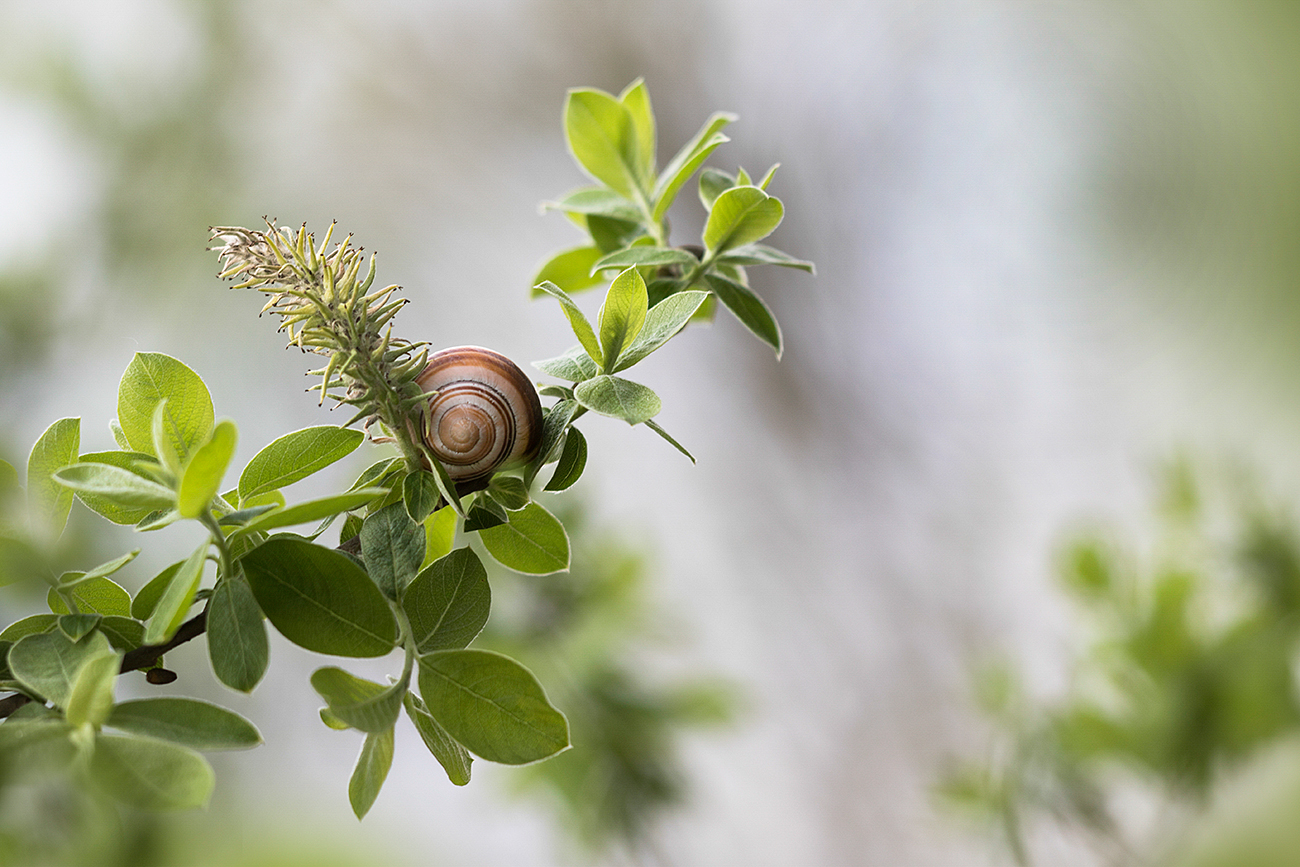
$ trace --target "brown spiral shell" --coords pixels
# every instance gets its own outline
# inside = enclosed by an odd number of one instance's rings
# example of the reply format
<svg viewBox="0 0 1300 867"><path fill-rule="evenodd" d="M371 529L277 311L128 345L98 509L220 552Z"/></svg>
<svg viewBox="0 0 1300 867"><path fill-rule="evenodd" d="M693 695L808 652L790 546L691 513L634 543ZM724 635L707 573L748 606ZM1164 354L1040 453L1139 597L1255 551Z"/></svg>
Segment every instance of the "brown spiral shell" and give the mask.
<svg viewBox="0 0 1300 867"><path fill-rule="evenodd" d="M424 439L432 454L443 464L452 480L459 482L481 478L501 469L524 464L536 456L541 443L543 420L539 397L531 381L518 366L502 354L475 345L449 348L430 355L423 371L415 380L430 397Z"/></svg>

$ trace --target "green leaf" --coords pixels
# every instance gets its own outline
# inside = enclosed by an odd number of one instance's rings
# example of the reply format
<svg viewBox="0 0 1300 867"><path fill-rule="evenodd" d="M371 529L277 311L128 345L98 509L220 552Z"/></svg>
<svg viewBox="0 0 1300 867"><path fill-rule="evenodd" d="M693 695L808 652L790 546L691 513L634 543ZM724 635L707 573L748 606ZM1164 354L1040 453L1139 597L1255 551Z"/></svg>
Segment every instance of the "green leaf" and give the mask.
<svg viewBox="0 0 1300 867"><path fill-rule="evenodd" d="M87 494L107 500L114 505L128 509L142 509L146 512L169 508L176 503L176 495L172 490L129 470L105 463L91 462L79 462L63 467L54 474L55 480L81 495Z"/></svg>
<svg viewBox="0 0 1300 867"><path fill-rule="evenodd" d="M575 346L561 356L551 359L533 362L533 366L549 375L572 382L579 382L599 375L601 371L598 364L593 360L583 346Z"/></svg>
<svg viewBox="0 0 1300 867"><path fill-rule="evenodd" d="M29 635L34 635L48 632L57 626L58 615L41 613L23 618L7 626L0 634L0 641L14 643Z"/></svg>
<svg viewBox="0 0 1300 867"><path fill-rule="evenodd" d="M593 242L603 255L625 248L631 245L639 238L645 236L645 230L641 223L627 221L593 214L585 217L586 228Z"/></svg>
<svg viewBox="0 0 1300 867"><path fill-rule="evenodd" d="M90 764L91 776L101 788L113 797L135 807L146 810L186 809L206 805L214 788L215 776L211 767L203 757L189 749L156 739L133 736L100 735L96 740Z"/></svg>
<svg viewBox="0 0 1300 867"><path fill-rule="evenodd" d="M158 457L153 440L153 418L158 404L165 400L167 404L161 423L166 439L182 465L209 436L214 422L214 414L210 395L201 378L180 361L160 353L137 353L122 376L118 393L118 420L125 437L133 450Z"/></svg>
<svg viewBox="0 0 1300 867"><path fill-rule="evenodd" d="M407 692L404 702L408 715L426 746L441 765L454 785L463 786L469 784L471 773L472 757L464 747L453 739L428 711L422 700L413 693Z"/></svg>
<svg viewBox="0 0 1300 867"><path fill-rule="evenodd" d="M550 513L534 501L521 511L509 513L509 523L481 531L479 536L488 552L501 564L515 571L527 574L548 574L569 569L569 540L562 524Z"/></svg>
<svg viewBox="0 0 1300 867"><path fill-rule="evenodd" d="M651 418L661 410L661 402L657 395L646 386L615 376L603 375L579 384L575 389L575 397L582 406L603 415L621 419L632 425L641 423Z"/></svg>
<svg viewBox="0 0 1300 867"><path fill-rule="evenodd" d="M394 750L394 731L391 727L384 732L367 734L348 786L349 801L355 814L359 820L369 811L382 787L391 766Z"/></svg>
<svg viewBox="0 0 1300 867"><path fill-rule="evenodd" d="M102 564L85 573L70 579L60 578L59 585L64 588L113 574L134 560L141 551L137 548L119 557Z"/></svg>
<svg viewBox="0 0 1300 867"><path fill-rule="evenodd" d="M443 507L424 521L425 535L425 556L420 567L422 571L434 562L452 551L457 521L457 516L454 510L449 507Z"/></svg>
<svg viewBox="0 0 1300 867"><path fill-rule="evenodd" d="M179 475L181 464L176 448L171 439L168 427L167 401L164 397L155 407L151 421L151 439L153 450L161 465L167 469L173 476Z"/></svg>
<svg viewBox="0 0 1300 867"><path fill-rule="evenodd" d="M776 229L783 217L783 206L780 200L770 196L760 189L752 186L737 186L723 192L717 198L707 220L703 235L707 258L722 252L760 240Z"/></svg>
<svg viewBox="0 0 1300 867"><path fill-rule="evenodd" d="M20 539L0 536L0 586L27 581L45 581L53 577L48 565L42 557L30 544Z"/></svg>
<svg viewBox="0 0 1300 867"><path fill-rule="evenodd" d="M403 481L403 500L406 511L411 520L420 524L437 509L441 498L436 479L432 473L424 470L408 473Z"/></svg>
<svg viewBox="0 0 1300 867"><path fill-rule="evenodd" d="M381 460L374 463L364 470L348 490L352 491L369 487L386 487L387 476L394 475L404 472L404 459L395 457Z"/></svg>
<svg viewBox="0 0 1300 867"><path fill-rule="evenodd" d="M745 266L766 265L774 265L797 269L815 276L815 266L812 262L798 259L772 247L757 243L731 249L718 257L716 262L721 265Z"/></svg>
<svg viewBox="0 0 1300 867"><path fill-rule="evenodd" d="M131 616L139 620L147 620L152 614L159 600L170 583L175 574L186 561L179 561L168 566L152 579L137 593L132 602L131 611Z"/></svg>
<svg viewBox="0 0 1300 867"><path fill-rule="evenodd" d="M296 538L274 537L240 558L255 598L268 619L287 639L313 652L350 657L375 657L391 652L398 638L398 625L379 587L346 555Z"/></svg>
<svg viewBox="0 0 1300 867"><path fill-rule="evenodd" d="M696 290L685 290L669 296L647 311L645 324L637 338L626 348L614 369L614 373L631 367L665 344L685 326L708 297L708 292Z"/></svg>
<svg viewBox="0 0 1300 867"><path fill-rule="evenodd" d="M621 103L609 94L596 89L574 89L569 91L564 110L564 123L567 143L571 153L581 168L590 176L630 199L635 198L641 190L637 133L631 115Z"/></svg>
<svg viewBox="0 0 1300 867"><path fill-rule="evenodd" d="M80 581L70 587L49 590L47 594L47 602L51 611L56 614L65 614L72 613L59 591L72 595L80 613L94 613L105 615L130 616L132 600L128 592L108 577L100 576L88 580Z"/></svg>
<svg viewBox="0 0 1300 867"><path fill-rule="evenodd" d="M367 517L363 524L360 535L362 555L369 576L390 599L397 600L418 571L424 557L425 536L420 526L410 518L403 503L394 503Z"/></svg>
<svg viewBox="0 0 1300 867"><path fill-rule="evenodd" d="M157 738L197 750L230 750L252 748L262 743L262 737L254 725L239 714L213 704L195 699L175 697L160 697L123 702L113 707L104 724L131 734Z"/></svg>
<svg viewBox="0 0 1300 867"><path fill-rule="evenodd" d="M152 512L135 525L135 529L140 532L152 531L164 528L179 520L181 516L177 509L160 509Z"/></svg>
<svg viewBox="0 0 1300 867"><path fill-rule="evenodd" d="M407 590L401 604L410 622L412 637L420 653L466 647L482 630L489 616L491 595L486 570L482 563L470 548L464 547L445 555L419 574Z"/></svg>
<svg viewBox="0 0 1300 867"><path fill-rule="evenodd" d="M128 617L109 615L101 618L98 628L107 637L114 648L123 652L127 652L143 645L144 641L144 625L138 621Z"/></svg>
<svg viewBox="0 0 1300 867"><path fill-rule="evenodd" d="M601 282L598 276L592 275L592 266L602 253L595 246L584 246L563 251L553 256L538 269L530 285L534 287L531 294L535 298L545 294L535 287L539 284L545 282L553 283L569 293L576 292L596 285Z"/></svg>
<svg viewBox="0 0 1300 867"><path fill-rule="evenodd" d="M311 684L326 702L332 715L349 726L368 733L378 733L392 728L400 712L403 694L408 690L403 682L386 686L363 679L337 667L327 667L316 670L311 677Z"/></svg>
<svg viewBox="0 0 1300 867"><path fill-rule="evenodd" d="M542 210L560 210L572 215L577 214L612 218L624 222L637 223L643 216L634 203L624 196L606 187L592 187L588 186L572 191L556 201L543 203Z"/></svg>
<svg viewBox="0 0 1300 867"><path fill-rule="evenodd" d="M570 426L556 469L543 490L550 491L563 491L576 482L585 468L588 450L585 438L577 428Z"/></svg>
<svg viewBox="0 0 1300 867"><path fill-rule="evenodd" d="M234 535L242 535L317 521L367 505L389 493L385 488L365 488L359 490L308 501L265 513L237 530Z"/></svg>
<svg viewBox="0 0 1300 867"><path fill-rule="evenodd" d="M486 492L499 504L508 510L516 511L525 507L530 501L527 485L520 478L508 475L498 474L492 479Z"/></svg>
<svg viewBox="0 0 1300 867"><path fill-rule="evenodd" d="M173 574L154 607L146 626L145 640L148 645L162 644L171 638L184 620L194 601L203 573L210 543L206 539Z"/></svg>
<svg viewBox="0 0 1300 867"><path fill-rule="evenodd" d="M719 131L738 118L733 114L721 112L712 115L697 133L672 159L660 174L651 197L654 202L652 217L655 221L661 221L676 197L681 187L694 173L719 145L730 140Z"/></svg>
<svg viewBox="0 0 1300 867"><path fill-rule="evenodd" d="M579 407L576 400L565 399L559 401L547 410L544 417L542 442L537 458L530 468L527 478L530 483L542 466L557 459L566 433Z"/></svg>
<svg viewBox="0 0 1300 867"><path fill-rule="evenodd" d="M308 476L341 459L356 449L365 438L360 430L330 426L316 426L293 432L277 439L258 452L249 462L241 474L238 487L241 504L255 496L287 486Z"/></svg>
<svg viewBox="0 0 1300 867"><path fill-rule="evenodd" d="M648 91L642 78L638 78L633 82L620 94L619 101L627 111L632 123L635 147L635 163L640 187L647 190L654 184L656 165L656 125Z"/></svg>
<svg viewBox="0 0 1300 867"><path fill-rule="evenodd" d="M13 676L27 688L58 706L66 709L82 665L94 659L113 652L108 639L97 631L75 643L60 632L55 631L29 635L17 641L9 652L8 663Z"/></svg>
<svg viewBox="0 0 1300 867"><path fill-rule="evenodd" d="M562 309L569 321L572 329L590 358L598 364L601 357L600 346L593 328L581 310L565 292L554 284L545 282L538 285L537 289L556 298L560 302Z"/></svg>
<svg viewBox="0 0 1300 867"><path fill-rule="evenodd" d="M229 419L217 423L209 440L196 451L182 475L178 493L178 510L181 516L187 518L197 518L207 510L219 491L221 482L234 452L237 440L237 429Z"/></svg>
<svg viewBox="0 0 1300 867"><path fill-rule="evenodd" d="M121 450L130 451L132 448L118 420L115 418L110 420L109 427L115 442Z"/></svg>
<svg viewBox="0 0 1300 867"><path fill-rule="evenodd" d="M723 192L736 186L736 178L722 171L710 167L704 169L701 173L699 181L699 197L706 211L711 211L718 196Z"/></svg>
<svg viewBox="0 0 1300 867"><path fill-rule="evenodd" d="M690 459L693 464L696 462L692 454L665 431L665 430L652 420L647 420L644 424L684 455Z"/></svg>
<svg viewBox="0 0 1300 867"><path fill-rule="evenodd" d="M782 338L779 325L768 307L754 292L744 285L716 274L711 273L706 276L706 283L718 298L753 334L773 348L779 360L782 353Z"/></svg>
<svg viewBox="0 0 1300 867"><path fill-rule="evenodd" d="M77 670L66 708L66 719L71 726L78 727L87 724L96 727L100 726L108 716L113 707L113 689L120 667L120 656L105 639L102 651L86 659Z"/></svg>
<svg viewBox="0 0 1300 867"><path fill-rule="evenodd" d="M76 495L86 506L113 523L124 525L136 524L154 511L156 507L146 506L123 506L108 498L83 490L77 490ZM140 475L135 468L140 461L152 461L153 459L142 453L126 451L111 451L81 455L80 462L102 464L116 467Z"/></svg>
<svg viewBox="0 0 1300 867"><path fill-rule="evenodd" d="M242 575L219 581L208 604L206 625L209 658L215 675L226 686L245 693L252 691L265 674L269 659L269 645L261 610L246 579Z"/></svg>
<svg viewBox="0 0 1300 867"><path fill-rule="evenodd" d="M439 651L419 657L419 683L421 694L431 714L455 740L485 760L514 765L532 763L556 754L569 746L568 723L564 716L549 703L541 686L531 672L508 657L485 650L460 649Z"/></svg>
<svg viewBox="0 0 1300 867"><path fill-rule="evenodd" d="M32 448L27 465L27 498L34 536L45 542L52 543L58 539L66 524L73 498L73 492L53 479L53 475L57 470L78 460L80 440L80 418L65 418L54 422L41 436Z"/></svg>
<svg viewBox="0 0 1300 867"><path fill-rule="evenodd" d="M98 614L80 614L63 614L58 616L58 623L59 631L71 640L76 642L99 626L102 616Z"/></svg>
<svg viewBox="0 0 1300 867"><path fill-rule="evenodd" d="M328 707L319 708L318 715L322 722L330 729L340 731L348 730L351 726L339 719L330 711Z"/></svg>
<svg viewBox="0 0 1300 867"><path fill-rule="evenodd" d="M509 514L503 506L485 493L480 493L475 495L467 509L467 514L464 526L465 533L474 532L500 525L509 520Z"/></svg>
<svg viewBox="0 0 1300 867"><path fill-rule="evenodd" d="M276 508L284 504L280 503L254 506L240 509L222 516L217 522L219 526L238 528Z"/></svg>
<svg viewBox="0 0 1300 867"><path fill-rule="evenodd" d="M603 368L610 371L614 368L624 348L635 339L643 327L648 307L648 302L645 283L636 267L628 267L613 280L600 309L599 317L600 341L603 351Z"/></svg>
<svg viewBox="0 0 1300 867"><path fill-rule="evenodd" d="M593 263L592 268L593 273L598 273L602 270L615 267L624 268L629 266L648 267L682 266L691 267L699 263L699 259L689 251L677 248L641 245L626 248L604 256Z"/></svg>

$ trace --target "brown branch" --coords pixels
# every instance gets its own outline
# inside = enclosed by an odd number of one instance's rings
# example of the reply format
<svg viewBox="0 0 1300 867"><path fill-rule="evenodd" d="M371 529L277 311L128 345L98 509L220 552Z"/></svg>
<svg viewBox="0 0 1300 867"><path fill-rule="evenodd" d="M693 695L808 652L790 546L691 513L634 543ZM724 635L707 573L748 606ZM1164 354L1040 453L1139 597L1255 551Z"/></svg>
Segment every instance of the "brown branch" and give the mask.
<svg viewBox="0 0 1300 867"><path fill-rule="evenodd" d="M150 645L138 647L124 654L119 670L122 673L150 668L167 652L197 637L206 631L206 607L201 613L182 624L170 640L160 645ZM6 718L33 699L24 693L14 693L0 700L0 719Z"/></svg>

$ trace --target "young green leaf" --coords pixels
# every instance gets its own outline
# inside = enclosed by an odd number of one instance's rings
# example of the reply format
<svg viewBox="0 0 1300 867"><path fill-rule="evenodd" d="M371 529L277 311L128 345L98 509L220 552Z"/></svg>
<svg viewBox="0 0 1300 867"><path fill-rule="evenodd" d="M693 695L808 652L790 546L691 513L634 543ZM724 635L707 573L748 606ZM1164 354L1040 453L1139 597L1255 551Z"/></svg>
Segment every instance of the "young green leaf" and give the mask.
<svg viewBox="0 0 1300 867"><path fill-rule="evenodd" d="M384 488L366 488L358 490L308 501L268 512L250 521L234 533L231 537L317 521L367 505L390 493Z"/></svg>
<svg viewBox="0 0 1300 867"><path fill-rule="evenodd" d="M374 803L390 769L394 751L394 729L390 727L383 732L367 734L348 786L349 801L358 820L363 818Z"/></svg>
<svg viewBox="0 0 1300 867"><path fill-rule="evenodd" d="M782 352L782 338L779 325L768 307L755 293L746 286L717 274L710 273L706 277L706 283L721 302L725 306L754 334L774 349L778 360Z"/></svg>
<svg viewBox="0 0 1300 867"><path fill-rule="evenodd" d="M262 744L262 737L254 725L239 714L207 702L189 698L173 697L158 697L124 702L114 706L105 721L105 725L131 734L156 738L197 750L234 750L254 747Z"/></svg>
<svg viewBox="0 0 1300 867"><path fill-rule="evenodd" d="M699 181L699 197L706 211L711 211L718 196L722 193L736 185L736 179L732 176L715 168L707 167L701 173Z"/></svg>
<svg viewBox="0 0 1300 867"><path fill-rule="evenodd" d="M594 246L585 246L563 251L550 258L538 269L532 281L532 297L537 298L545 293L535 287L544 282L554 283L570 294L596 285L602 281L592 273L592 267L601 254L600 250Z"/></svg>
<svg viewBox="0 0 1300 867"><path fill-rule="evenodd" d="M107 500L114 505L128 509L143 509L150 511L169 508L176 503L176 495L172 490L129 470L105 463L89 462L80 462L68 465L55 472L54 479L81 495L87 494Z"/></svg>
<svg viewBox="0 0 1300 867"><path fill-rule="evenodd" d="M599 313L600 342L603 352L603 370L613 370L624 348L636 338L644 324L648 308L648 301L645 283L636 267L629 267L617 276L612 282Z"/></svg>
<svg viewBox="0 0 1300 867"><path fill-rule="evenodd" d="M184 809L203 806L208 802L215 783L214 771L203 757L189 749L160 740L134 736L100 735L96 740L90 763L91 777L106 792L121 801L144 810Z"/></svg>
<svg viewBox="0 0 1300 867"><path fill-rule="evenodd" d="M79 613L77 614L63 614L58 616L58 623L59 631L75 643L98 627L103 615L87 613Z"/></svg>
<svg viewBox="0 0 1300 867"><path fill-rule="evenodd" d="M144 644L144 625L133 618L113 615L108 615L101 618L97 628L107 637L114 648L123 652L128 652Z"/></svg>
<svg viewBox="0 0 1300 867"><path fill-rule="evenodd" d="M707 291L687 290L671 295L649 309L644 326L637 338L624 350L613 372L626 369L639 362L666 343L684 327L708 297Z"/></svg>
<svg viewBox="0 0 1300 867"><path fill-rule="evenodd" d="M132 448L118 420L115 418L110 420L109 427L115 442L121 450L130 451Z"/></svg>
<svg viewBox="0 0 1300 867"><path fill-rule="evenodd" d="M534 501L521 511L510 513L508 523L481 531L479 536L490 555L507 568L526 574L548 574L569 569L569 540L562 524L550 513Z"/></svg>
<svg viewBox="0 0 1300 867"><path fill-rule="evenodd" d="M113 574L134 560L141 550L137 548L126 554L95 567L88 572L80 574L70 573L60 578L59 585L64 589L82 582L90 581Z"/></svg>
<svg viewBox="0 0 1300 867"><path fill-rule="evenodd" d="M153 453L171 476L179 476L181 465L176 446L172 441L168 424L167 399L163 398L156 404L151 421L151 440L153 448Z"/></svg>
<svg viewBox="0 0 1300 867"><path fill-rule="evenodd" d="M109 521L122 525L131 525L137 523L156 510L154 506L124 506L111 499L86 490L74 489L77 497L88 507ZM140 461L153 461L150 457L141 453L126 451L111 451L81 455L80 463L92 463L113 466L138 476L135 468Z"/></svg>
<svg viewBox="0 0 1300 867"><path fill-rule="evenodd" d="M602 257L592 264L592 273L596 274L605 269L617 267L624 268L629 266L648 267L681 266L692 267L700 261L691 252L678 248L640 245L626 248Z"/></svg>
<svg viewBox="0 0 1300 867"><path fill-rule="evenodd" d="M608 93L593 89L574 89L569 91L564 110L564 123L567 142L571 153L584 172L629 199L642 195L640 179L637 132L632 118L626 107Z"/></svg>
<svg viewBox="0 0 1300 867"><path fill-rule="evenodd" d="M567 718L549 703L541 686L531 672L512 659L489 651L468 649L438 651L419 657L419 685L422 696L431 714L451 736L475 754L490 761L514 765L532 763L556 754L570 746Z"/></svg>
<svg viewBox="0 0 1300 867"><path fill-rule="evenodd" d="M564 399L559 401L546 411L543 426L542 442L538 455L525 477L529 485L542 466L557 459L567 430L579 408L576 400Z"/></svg>
<svg viewBox="0 0 1300 867"><path fill-rule="evenodd" d="M120 655L110 647L86 659L79 667L74 677L66 708L66 719L71 726L78 727L87 724L98 728L108 716L113 707L113 690L120 666Z"/></svg>
<svg viewBox="0 0 1300 867"><path fill-rule="evenodd" d="M719 145L730 140L719 131L738 118L732 114L720 112L711 116L697 133L672 159L660 174L654 188L652 199L654 203L652 220L661 221L676 197L681 187L695 172Z"/></svg>
<svg viewBox="0 0 1300 867"><path fill-rule="evenodd" d="M490 608L490 589L485 568L470 548L464 547L451 552L421 572L408 588L401 604L410 622L412 637L421 653L467 646L481 631L487 620Z"/></svg>
<svg viewBox="0 0 1300 867"><path fill-rule="evenodd" d="M585 468L588 448L585 438L576 427L570 427L564 442L563 450L554 473L543 489L547 491L563 491L576 482Z"/></svg>
<svg viewBox="0 0 1300 867"><path fill-rule="evenodd" d="M633 82L620 94L619 101L627 111L632 123L633 137L633 163L637 175L639 186L648 191L654 183L656 164L656 124L648 92L643 79L639 78Z"/></svg>
<svg viewBox="0 0 1300 867"><path fill-rule="evenodd" d="M184 620L193 602L201 580L210 542L206 539L173 574L154 607L147 623L145 637L146 643L151 645L162 644L171 638Z"/></svg>
<svg viewBox="0 0 1300 867"><path fill-rule="evenodd" d="M316 472L348 455L358 447L365 438L360 430L330 426L316 426L293 432L277 439L258 452L249 462L240 476L238 489L241 505L255 496L285 487Z"/></svg>
<svg viewBox="0 0 1300 867"><path fill-rule="evenodd" d="M131 597L127 591L108 577L100 576L89 580L79 581L70 587L53 588L47 592L47 602L51 611L57 614L69 614L70 610L60 592L71 595L79 612L107 615L129 616L131 612Z"/></svg>
<svg viewBox="0 0 1300 867"><path fill-rule="evenodd" d="M438 559L447 555L452 550L457 522L457 516L454 510L445 506L424 521L425 537L425 556L420 568L421 572Z"/></svg>
<svg viewBox="0 0 1300 867"><path fill-rule="evenodd" d="M8 664L13 675L24 687L60 707L66 708L72 693L78 673L83 665L97 657L113 653L109 640L100 633L94 633L79 642L74 642L58 631L30 634L17 641L8 653Z"/></svg>
<svg viewBox="0 0 1300 867"><path fill-rule="evenodd" d="M684 455L690 459L693 464L696 462L692 454L672 437L661 427L657 423L652 420L647 420L644 424Z"/></svg>
<svg viewBox="0 0 1300 867"><path fill-rule="evenodd" d="M734 248L719 256L716 261L720 265L744 266L765 265L774 265L801 270L815 276L815 267L812 262L798 259L772 247L758 243L754 243L745 246Z"/></svg>
<svg viewBox="0 0 1300 867"><path fill-rule="evenodd" d="M464 528L466 533L480 531L484 529L501 525L509 520L509 514L503 506L484 492L477 494L472 498L468 507Z"/></svg>
<svg viewBox="0 0 1300 867"><path fill-rule="evenodd" d="M57 627L58 615L45 613L28 616L13 623L0 632L0 641L14 643L29 635L34 635L48 632Z"/></svg>
<svg viewBox="0 0 1300 867"><path fill-rule="evenodd" d="M598 187L586 186L570 192L558 200L542 203L542 211L559 210L571 215L597 216L611 218L621 221L635 223L641 219L641 213L634 203L624 196L607 187Z"/></svg>
<svg viewBox="0 0 1300 867"><path fill-rule="evenodd" d="M208 508L220 489L220 485L235 449L237 438L236 426L230 420L223 420L216 424L209 440L196 451L182 475L178 491L178 510L181 516L187 518L198 518Z"/></svg>
<svg viewBox="0 0 1300 867"><path fill-rule="evenodd" d="M72 491L54 480L53 475L57 470L78 460L80 437L80 418L65 418L54 422L35 443L29 456L27 467L27 498L33 532L38 539L50 543L57 540L65 527L74 495Z"/></svg>
<svg viewBox="0 0 1300 867"><path fill-rule="evenodd" d="M487 492L495 501L507 510L516 511L525 507L530 501L528 487L521 478L509 475L499 474L491 479Z"/></svg>
<svg viewBox="0 0 1300 867"><path fill-rule="evenodd" d="M628 247L647 234L643 224L599 215L592 214L585 217L586 228L594 244L603 255Z"/></svg>
<svg viewBox="0 0 1300 867"><path fill-rule="evenodd" d="M598 364L602 356L599 343L594 330L582 311L565 292L553 283L544 282L538 285L537 289L557 299L570 323L572 329L590 358Z"/></svg>
<svg viewBox="0 0 1300 867"><path fill-rule="evenodd" d="M408 515L415 523L421 523L437 509L441 498L436 479L432 473L424 470L408 473L403 481L403 502Z"/></svg>
<svg viewBox="0 0 1300 867"><path fill-rule="evenodd" d="M361 551L369 576L390 599L397 600L405 588L415 576L424 558L425 537L419 525L410 518L403 503L394 503L365 518L360 534Z"/></svg>
<svg viewBox="0 0 1300 867"><path fill-rule="evenodd" d="M261 611L246 579L241 574L219 581L208 604L206 625L209 658L216 678L230 688L247 693L252 691L264 675L269 662L269 645Z"/></svg>
<svg viewBox="0 0 1300 867"><path fill-rule="evenodd" d="M601 372L599 366L589 355L583 346L575 346L561 356L551 359L533 362L533 366L545 373L570 382L580 382L595 376Z"/></svg>
<svg viewBox="0 0 1300 867"><path fill-rule="evenodd" d="M463 786L469 784L471 773L472 757L464 747L453 739L428 711L422 700L412 692L407 692L404 702L408 715L427 747L447 773L449 779L454 785Z"/></svg>
<svg viewBox="0 0 1300 867"><path fill-rule="evenodd" d="M332 715L349 726L367 733L376 733L392 728L400 712L403 696L408 690L403 682L386 686L363 679L337 667L327 667L316 670L311 677L311 684L326 702Z"/></svg>
<svg viewBox="0 0 1300 867"><path fill-rule="evenodd" d="M762 239L776 229L783 217L783 206L780 200L753 186L737 186L722 192L717 198L710 213L704 230L703 239L706 249L706 258Z"/></svg>
<svg viewBox="0 0 1300 867"><path fill-rule="evenodd" d="M375 657L391 652L398 638L398 625L381 590L347 555L297 538L274 537L240 558L256 601L271 623L289 640L313 652L350 657Z"/></svg>
<svg viewBox="0 0 1300 867"><path fill-rule="evenodd" d="M154 447L153 422L156 407L164 400L168 403L161 424L170 447L181 464L207 439L212 429L214 416L210 395L201 378L180 361L160 353L137 353L124 372L118 390L118 420L126 440L135 451L158 456Z"/></svg>
<svg viewBox="0 0 1300 867"><path fill-rule="evenodd" d="M621 419L632 425L642 423L660 412L661 402L657 395L646 386L618 377L603 375L579 384L575 389L575 397L582 406L603 415Z"/></svg>

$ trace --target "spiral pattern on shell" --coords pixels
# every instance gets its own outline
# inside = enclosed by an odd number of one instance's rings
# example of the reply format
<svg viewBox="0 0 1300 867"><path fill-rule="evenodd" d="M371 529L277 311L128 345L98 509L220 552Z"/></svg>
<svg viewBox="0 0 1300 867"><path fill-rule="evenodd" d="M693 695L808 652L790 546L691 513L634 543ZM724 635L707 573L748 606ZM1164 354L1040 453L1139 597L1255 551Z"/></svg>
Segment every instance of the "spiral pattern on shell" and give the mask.
<svg viewBox="0 0 1300 867"><path fill-rule="evenodd" d="M541 444L543 420L539 397L531 381L517 365L500 353L476 346L462 346L445 349L430 355L423 371L415 380L430 397L424 439L432 454L443 464L452 480L460 482L480 478L501 469L523 464L534 458Z"/></svg>

